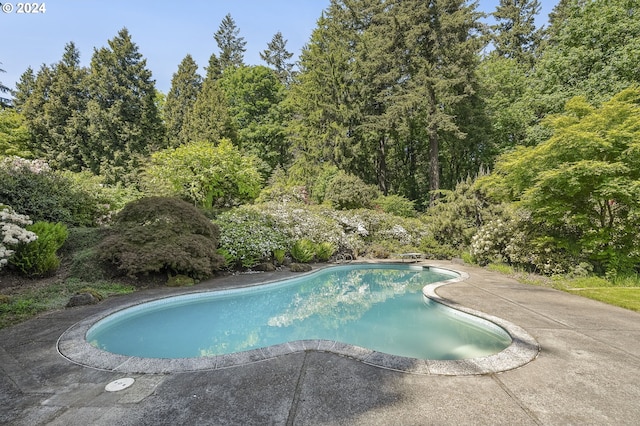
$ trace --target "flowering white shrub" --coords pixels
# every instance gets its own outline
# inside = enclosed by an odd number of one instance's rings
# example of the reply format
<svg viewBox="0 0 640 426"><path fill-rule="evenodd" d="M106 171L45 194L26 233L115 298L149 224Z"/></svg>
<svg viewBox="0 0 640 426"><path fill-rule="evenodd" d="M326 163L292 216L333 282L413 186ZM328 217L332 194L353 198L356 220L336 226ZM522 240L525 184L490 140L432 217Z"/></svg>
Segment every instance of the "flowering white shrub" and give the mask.
<svg viewBox="0 0 640 426"><path fill-rule="evenodd" d="M271 217L248 206L243 206L221 214L215 222L220 228L219 248L225 258L229 261L247 267L251 267L268 258L277 250L286 250L288 243L288 237Z"/></svg>
<svg viewBox="0 0 640 426"><path fill-rule="evenodd" d="M0 268L4 267L8 262L8 260L15 251L8 247L14 247L20 244L27 244L37 239L37 235L33 232L24 229L23 226L28 225L32 223L28 216L16 213L12 208L8 206L0 205Z"/></svg>
<svg viewBox="0 0 640 426"><path fill-rule="evenodd" d="M16 156L8 156L0 159L0 168L7 170L21 170L25 168L32 172L37 174L52 171L46 160L40 159L31 160Z"/></svg>
<svg viewBox="0 0 640 426"><path fill-rule="evenodd" d="M501 219L496 219L481 227L476 234L472 237L470 249L471 253L475 258L479 264L483 265L493 261L501 261L505 260L505 249L510 240L511 226Z"/></svg>

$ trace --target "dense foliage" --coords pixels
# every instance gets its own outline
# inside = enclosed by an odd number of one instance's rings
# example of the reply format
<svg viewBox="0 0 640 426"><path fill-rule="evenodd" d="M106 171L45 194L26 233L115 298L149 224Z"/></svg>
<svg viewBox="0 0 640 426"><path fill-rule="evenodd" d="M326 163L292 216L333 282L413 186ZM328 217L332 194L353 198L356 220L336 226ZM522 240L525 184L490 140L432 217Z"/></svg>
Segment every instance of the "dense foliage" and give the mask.
<svg viewBox="0 0 640 426"><path fill-rule="evenodd" d="M553 137L535 147L521 148L499 158L494 175L485 178L479 182L509 201L517 201L516 205L530 212L530 232L537 233L537 240L544 239L549 249L556 251L560 249L591 262L600 269L612 272L632 270L640 261L639 231L640 227L640 141L640 88L631 88L620 93L596 109L582 98L575 98L568 102L563 114L551 117L547 120L553 131Z"/></svg>
<svg viewBox="0 0 640 426"><path fill-rule="evenodd" d="M57 270L60 265L60 259L57 255L57 251L62 247L68 235L67 227L60 223L38 222L26 226L26 230L32 232L37 236L37 240L26 243L22 243L17 246L14 253L9 260L9 264L23 274L29 276L45 276L51 274Z"/></svg>
<svg viewBox="0 0 640 426"><path fill-rule="evenodd" d="M256 161L254 157L243 155L229 140L223 139L216 145L210 142L200 142L187 144L174 149L163 150L152 155L150 164L145 170L143 179L144 185L150 193L161 195L174 195L207 209L214 207L233 206L256 198L261 188L261 177L255 165Z"/></svg>
<svg viewBox="0 0 640 426"><path fill-rule="evenodd" d="M110 235L100 244L100 256L103 260L110 261L126 274L132 276L159 272L186 275L196 279L209 278L223 263L222 257L216 253L219 234L218 227L210 222L197 208L188 203L175 198L161 197L148 197L129 203L117 216Z"/></svg>
<svg viewBox="0 0 640 426"><path fill-rule="evenodd" d="M283 35L277 32L261 55L267 67L244 64L245 41L230 14L226 16L213 36L219 50L211 54L204 77L189 54L178 66L167 97L157 92L145 61L126 28L93 53L89 67L82 67L75 44L69 42L59 63L24 72L15 90L15 109L0 110L0 154L43 159L31 162L13 157L0 165L0 201L36 220L86 226L104 225L125 205L145 195L171 195L207 211L221 228L220 241L207 248L223 255L229 267L251 267L264 260L279 263L290 257L324 259L334 254L384 257L415 250L433 257L463 256L481 263L500 261L549 274L591 270L612 276L640 270L639 140L640 17L632 2L621 0L560 0L552 12L548 28L535 27L540 0L499 0L491 27L484 25L476 3L459 0L331 0L301 53L295 71ZM216 266L206 267L181 251L184 262L174 265L151 244L137 261L133 234L125 233L121 215L114 229L127 235L129 256L121 260L113 248L110 258L130 273L187 270L193 276L206 277L223 260L198 242L197 257ZM163 228L157 232L171 240L179 237ZM134 222L144 235L153 229Z"/></svg>

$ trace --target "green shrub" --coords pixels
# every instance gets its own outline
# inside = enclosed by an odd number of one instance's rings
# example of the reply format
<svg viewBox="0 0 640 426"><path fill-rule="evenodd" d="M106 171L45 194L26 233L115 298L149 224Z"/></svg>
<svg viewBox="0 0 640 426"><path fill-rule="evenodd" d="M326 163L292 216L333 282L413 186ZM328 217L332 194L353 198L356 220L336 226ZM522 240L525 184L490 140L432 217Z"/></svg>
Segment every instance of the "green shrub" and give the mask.
<svg viewBox="0 0 640 426"><path fill-rule="evenodd" d="M286 252L285 250L281 249L275 249L273 252L273 256L275 261L279 264L283 264L285 258Z"/></svg>
<svg viewBox="0 0 640 426"><path fill-rule="evenodd" d="M336 251L336 248L334 244L330 242L323 242L315 245L315 255L319 261L324 262L328 261L331 257Z"/></svg>
<svg viewBox="0 0 640 426"><path fill-rule="evenodd" d="M99 250L99 245L107 235L109 230L108 228L69 228L69 234L67 239L60 251L60 254L70 259L69 276L87 282L95 282L109 278L113 275L110 264L100 259Z"/></svg>
<svg viewBox="0 0 640 426"><path fill-rule="evenodd" d="M230 266L252 267L261 262L268 260L276 250L284 250L287 246L289 241L286 235L271 216L248 206L243 206L221 214L215 222L220 228L219 248L223 251Z"/></svg>
<svg viewBox="0 0 640 426"><path fill-rule="evenodd" d="M379 192L376 187L367 184L356 176L340 171L331 180L328 184L325 191L324 201L330 203L334 208L342 210L348 209L369 208L373 207L373 200L379 196Z"/></svg>
<svg viewBox="0 0 640 426"><path fill-rule="evenodd" d="M338 173L339 169L333 165L326 165L320 169L319 173L314 180L313 185L311 188L311 194L312 198L316 203L320 204L324 202L328 186Z"/></svg>
<svg viewBox="0 0 640 426"><path fill-rule="evenodd" d="M450 259L458 255L460 252L449 245L440 243L432 237L426 237L422 239L419 247L419 251L428 259Z"/></svg>
<svg viewBox="0 0 640 426"><path fill-rule="evenodd" d="M39 221L25 228L38 236L37 240L24 244L19 245L13 255L9 260L9 263L23 274L29 276L45 276L57 270L60 264L60 260L56 253L63 245L68 235L67 227L60 223L51 223Z"/></svg>
<svg viewBox="0 0 640 426"><path fill-rule="evenodd" d="M216 251L219 234L218 226L212 223L194 206L177 198L163 197L148 197L127 204L122 211L118 213L111 234L100 244L100 258L113 263L129 276L159 272L186 275L196 279L209 278L225 261Z"/></svg>
<svg viewBox="0 0 640 426"><path fill-rule="evenodd" d="M21 163L16 160L12 164L7 161L0 162L0 198L3 202L23 214L28 215L33 221L61 222L70 226L90 226L95 224L96 219L103 214L95 194L77 189L72 181L60 174L46 169L37 169L26 163Z"/></svg>
<svg viewBox="0 0 640 426"><path fill-rule="evenodd" d="M315 253L315 245L310 239L303 238L295 242L291 248L291 256L298 262L303 263L307 263L313 260Z"/></svg>
<svg viewBox="0 0 640 426"><path fill-rule="evenodd" d="M416 212L414 202L400 195L393 195L380 196L372 202L385 212L396 216L405 217L416 217Z"/></svg>

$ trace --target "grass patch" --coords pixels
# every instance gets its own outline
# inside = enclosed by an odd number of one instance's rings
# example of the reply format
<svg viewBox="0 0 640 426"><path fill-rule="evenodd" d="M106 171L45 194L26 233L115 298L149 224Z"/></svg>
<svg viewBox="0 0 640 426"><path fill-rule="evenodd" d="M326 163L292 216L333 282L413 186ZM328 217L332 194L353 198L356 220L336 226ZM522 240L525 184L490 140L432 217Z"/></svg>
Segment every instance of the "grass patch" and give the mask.
<svg viewBox="0 0 640 426"><path fill-rule="evenodd" d="M569 289L568 291L573 294L577 294L581 296L600 301L605 303L639 312L640 312L640 287L602 287L600 288Z"/></svg>
<svg viewBox="0 0 640 426"><path fill-rule="evenodd" d="M506 275L512 275L516 272L513 266L503 263L491 263L486 266L488 270L500 273Z"/></svg>
<svg viewBox="0 0 640 426"><path fill-rule="evenodd" d="M560 290L624 308L640 312L640 275L630 275L607 278L593 275L582 277L555 276L551 278L517 270L510 265L499 263L488 264L486 269L510 276L522 283L526 284L550 287Z"/></svg>
<svg viewBox="0 0 640 426"><path fill-rule="evenodd" d="M135 291L135 287L106 281L88 283L75 279L69 279L64 282L56 283L41 287L28 289L4 298L0 302L0 328L16 324L43 312L64 308L68 302L70 297L81 290L85 290L89 287L103 298L115 295L128 294Z"/></svg>

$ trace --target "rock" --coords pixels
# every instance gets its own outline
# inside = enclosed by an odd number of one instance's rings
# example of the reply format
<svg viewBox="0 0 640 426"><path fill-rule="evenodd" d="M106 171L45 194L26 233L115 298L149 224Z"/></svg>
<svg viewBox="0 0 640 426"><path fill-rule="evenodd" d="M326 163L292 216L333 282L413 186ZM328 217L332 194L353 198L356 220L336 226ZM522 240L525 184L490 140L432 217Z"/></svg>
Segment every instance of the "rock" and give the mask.
<svg viewBox="0 0 640 426"><path fill-rule="evenodd" d="M272 272L276 270L276 268L274 264L269 262L264 262L266 263L261 263L253 267L252 269L256 271L268 272Z"/></svg>
<svg viewBox="0 0 640 426"><path fill-rule="evenodd" d="M88 305L96 304L99 300L95 296L90 293L78 293L80 294L73 295L70 299L66 306L67 307L72 307Z"/></svg>
<svg viewBox="0 0 640 426"><path fill-rule="evenodd" d="M183 275L179 274L175 276L169 276L167 280L166 285L170 287L175 287L192 286L195 284L195 280L193 278Z"/></svg>
<svg viewBox="0 0 640 426"><path fill-rule="evenodd" d="M311 265L307 264L295 263L291 263L289 267L291 272L307 272L312 270L312 269Z"/></svg>

